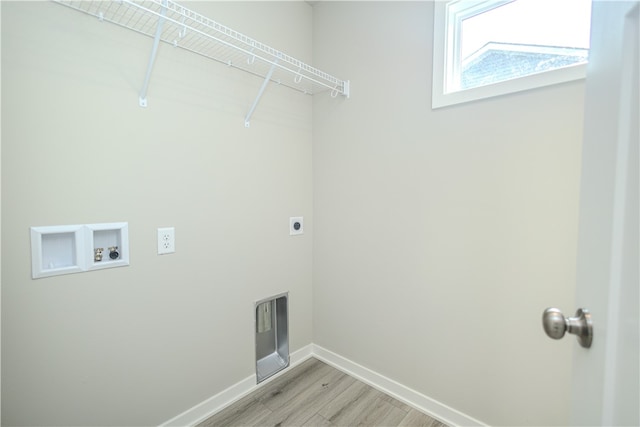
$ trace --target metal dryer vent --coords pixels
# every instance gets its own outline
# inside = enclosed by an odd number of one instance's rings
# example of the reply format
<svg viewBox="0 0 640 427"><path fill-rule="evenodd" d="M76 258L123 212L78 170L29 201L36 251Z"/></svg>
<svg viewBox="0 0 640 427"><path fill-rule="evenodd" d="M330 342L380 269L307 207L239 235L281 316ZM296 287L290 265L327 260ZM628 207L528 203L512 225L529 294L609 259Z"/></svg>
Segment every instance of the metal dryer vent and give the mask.
<svg viewBox="0 0 640 427"><path fill-rule="evenodd" d="M285 368L289 365L288 315L288 292L259 301L255 303L255 332L256 354L256 368L257 384Z"/></svg>

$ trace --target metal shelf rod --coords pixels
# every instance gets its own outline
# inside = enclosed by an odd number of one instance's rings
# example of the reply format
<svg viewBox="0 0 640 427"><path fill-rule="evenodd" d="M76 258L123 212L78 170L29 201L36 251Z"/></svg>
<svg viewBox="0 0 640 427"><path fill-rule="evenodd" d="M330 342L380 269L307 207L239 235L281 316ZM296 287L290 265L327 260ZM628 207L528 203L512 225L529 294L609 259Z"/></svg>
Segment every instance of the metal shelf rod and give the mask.
<svg viewBox="0 0 640 427"><path fill-rule="evenodd" d="M151 75L151 73L155 60L162 32L162 30L165 20L167 11L166 4L166 0L163 0L164 5L162 9L161 15L159 18L153 44L145 77L139 98L139 105L142 107L147 107L147 101L146 97Z"/></svg>
<svg viewBox="0 0 640 427"><path fill-rule="evenodd" d="M248 112L245 118L245 127L250 127L250 120L253 113L268 84L275 69L276 64L273 64L270 69L265 79L260 88L256 98L254 102Z"/></svg>

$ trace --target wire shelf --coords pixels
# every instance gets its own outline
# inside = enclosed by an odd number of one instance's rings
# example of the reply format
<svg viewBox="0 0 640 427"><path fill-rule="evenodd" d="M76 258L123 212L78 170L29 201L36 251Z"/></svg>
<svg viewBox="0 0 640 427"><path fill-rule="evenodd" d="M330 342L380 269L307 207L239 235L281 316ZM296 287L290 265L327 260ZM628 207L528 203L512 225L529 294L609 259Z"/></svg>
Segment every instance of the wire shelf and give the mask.
<svg viewBox="0 0 640 427"><path fill-rule="evenodd" d="M335 77L191 10L170 0L122 0L100 1L72 0L51 0L58 3L137 32L153 38L159 32L159 41L175 46L238 69L270 81L310 95L328 91L333 96L341 95L349 97L349 82Z"/></svg>

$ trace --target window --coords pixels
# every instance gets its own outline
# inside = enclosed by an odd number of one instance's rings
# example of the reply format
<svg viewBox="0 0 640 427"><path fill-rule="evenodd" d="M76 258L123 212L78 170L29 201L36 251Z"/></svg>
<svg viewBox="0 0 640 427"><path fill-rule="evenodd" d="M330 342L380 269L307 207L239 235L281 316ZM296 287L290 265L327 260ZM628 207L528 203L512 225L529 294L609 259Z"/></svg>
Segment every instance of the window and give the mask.
<svg viewBox="0 0 640 427"><path fill-rule="evenodd" d="M573 80L585 77L589 50L591 7L590 0L455 0L451 1L436 1L434 19L433 108L465 102Z"/></svg>

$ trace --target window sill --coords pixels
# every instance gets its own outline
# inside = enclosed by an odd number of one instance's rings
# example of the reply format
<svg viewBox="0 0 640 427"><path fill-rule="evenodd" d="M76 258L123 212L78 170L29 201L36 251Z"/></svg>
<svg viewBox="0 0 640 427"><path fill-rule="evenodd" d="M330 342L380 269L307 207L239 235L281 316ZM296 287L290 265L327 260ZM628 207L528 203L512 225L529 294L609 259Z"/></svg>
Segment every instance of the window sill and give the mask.
<svg viewBox="0 0 640 427"><path fill-rule="evenodd" d="M434 69L433 83L432 104L433 109L509 94L552 85L583 79L586 77L586 72L587 64L580 64L572 66L522 77L496 83L489 85L472 88L455 92L444 93L443 88L443 80L436 78L436 70Z"/></svg>

